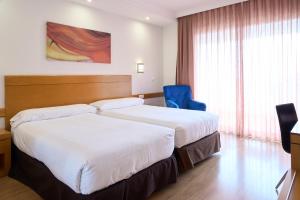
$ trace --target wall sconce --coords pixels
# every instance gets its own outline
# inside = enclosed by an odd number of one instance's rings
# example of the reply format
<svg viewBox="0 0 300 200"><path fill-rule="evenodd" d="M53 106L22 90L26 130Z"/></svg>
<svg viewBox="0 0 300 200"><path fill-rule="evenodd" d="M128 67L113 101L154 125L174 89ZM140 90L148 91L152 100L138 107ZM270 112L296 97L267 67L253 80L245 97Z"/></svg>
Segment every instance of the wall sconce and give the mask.
<svg viewBox="0 0 300 200"><path fill-rule="evenodd" d="M144 63L137 63L137 73L144 73Z"/></svg>

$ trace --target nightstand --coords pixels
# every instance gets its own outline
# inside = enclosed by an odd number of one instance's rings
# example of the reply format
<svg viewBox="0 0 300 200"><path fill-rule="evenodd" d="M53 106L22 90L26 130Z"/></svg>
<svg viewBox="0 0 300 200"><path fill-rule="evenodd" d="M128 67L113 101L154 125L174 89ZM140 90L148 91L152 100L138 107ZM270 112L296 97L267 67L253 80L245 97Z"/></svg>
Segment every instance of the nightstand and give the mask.
<svg viewBox="0 0 300 200"><path fill-rule="evenodd" d="M0 130L0 177L2 177L7 176L11 165L11 133L8 131L1 129Z"/></svg>

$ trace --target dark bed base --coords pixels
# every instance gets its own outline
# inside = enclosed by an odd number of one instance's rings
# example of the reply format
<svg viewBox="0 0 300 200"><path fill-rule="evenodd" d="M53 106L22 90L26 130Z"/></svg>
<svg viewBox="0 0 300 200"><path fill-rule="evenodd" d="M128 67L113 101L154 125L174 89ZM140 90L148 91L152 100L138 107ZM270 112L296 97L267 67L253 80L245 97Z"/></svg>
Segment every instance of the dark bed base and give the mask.
<svg viewBox="0 0 300 200"><path fill-rule="evenodd" d="M54 177L54 176L44 164L22 152L13 145L13 161L11 170L9 176L20 181L31 188L41 196L44 200L142 200L148 198L153 192L158 190L169 184L176 182L178 173L176 161L174 156L156 163L132 176L131 178L121 181L104 189L95 192L89 195L76 194L72 189Z"/></svg>
<svg viewBox="0 0 300 200"><path fill-rule="evenodd" d="M194 168L194 165L204 160L209 157L213 154L219 152L221 147L220 134L219 132L214 132L214 133L188 145L178 148L175 149L175 153L178 164L179 171L182 172L186 171L186 170Z"/></svg>

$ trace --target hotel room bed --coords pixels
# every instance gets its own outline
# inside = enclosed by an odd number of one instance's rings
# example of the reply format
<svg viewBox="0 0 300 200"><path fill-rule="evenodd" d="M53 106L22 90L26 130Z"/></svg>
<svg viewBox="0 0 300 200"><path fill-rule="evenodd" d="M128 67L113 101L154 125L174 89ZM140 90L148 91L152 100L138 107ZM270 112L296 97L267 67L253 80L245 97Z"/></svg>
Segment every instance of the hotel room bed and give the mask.
<svg viewBox="0 0 300 200"><path fill-rule="evenodd" d="M86 105L89 109L82 109L78 112L70 114L53 111L46 113L41 112L35 113L30 112L18 114L12 119L13 149L13 163L10 175L28 185L45 199L53 200L82 199L116 199L120 200L135 199L145 199L152 193L166 185L176 181L177 173L176 161L172 154L174 147L174 130L163 127L96 115L91 112L91 107ZM73 105L81 108L84 105Z"/></svg>
<svg viewBox="0 0 300 200"><path fill-rule="evenodd" d="M213 154L219 151L221 146L220 137L218 130L218 118L216 115L206 112L171 108L147 105L143 105L143 100L136 98L124 98L120 99L104 100L89 104L98 108L100 115L135 121L158 125L165 127L171 128L175 130L175 154L177 158L180 170L183 171L194 167L195 164L207 158Z"/></svg>

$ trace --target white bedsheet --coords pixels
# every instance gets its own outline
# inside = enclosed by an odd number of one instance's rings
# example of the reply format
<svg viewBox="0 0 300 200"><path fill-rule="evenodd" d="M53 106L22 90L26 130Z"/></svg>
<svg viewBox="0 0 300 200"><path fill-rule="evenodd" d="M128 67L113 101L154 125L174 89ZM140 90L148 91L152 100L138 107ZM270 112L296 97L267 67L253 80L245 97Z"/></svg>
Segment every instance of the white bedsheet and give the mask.
<svg viewBox="0 0 300 200"><path fill-rule="evenodd" d="M95 191L102 189L119 181L127 178L159 161L170 157L174 149L174 130L168 128L112 118L96 115L98 114L82 114L69 117L23 123L13 130L13 139L14 143L20 150L44 163L51 171L55 177L73 189L76 193L89 194Z"/></svg>
<svg viewBox="0 0 300 200"><path fill-rule="evenodd" d="M194 142L204 137L213 133L218 130L218 117L215 115L207 112L190 110L163 107L144 105L140 105L138 106L134 106L123 108L107 110L100 112L99 114L106 116L149 123L152 124L159 125L175 129L175 146L178 148Z"/></svg>

